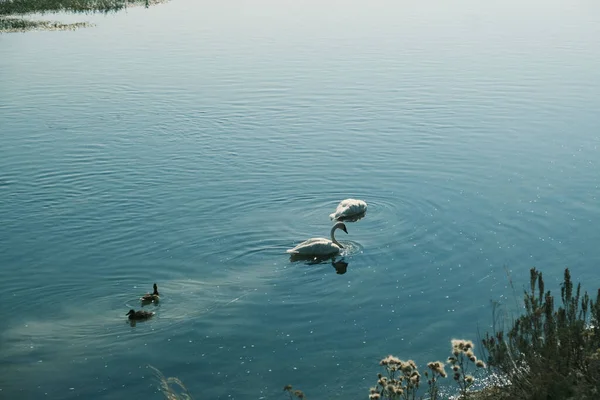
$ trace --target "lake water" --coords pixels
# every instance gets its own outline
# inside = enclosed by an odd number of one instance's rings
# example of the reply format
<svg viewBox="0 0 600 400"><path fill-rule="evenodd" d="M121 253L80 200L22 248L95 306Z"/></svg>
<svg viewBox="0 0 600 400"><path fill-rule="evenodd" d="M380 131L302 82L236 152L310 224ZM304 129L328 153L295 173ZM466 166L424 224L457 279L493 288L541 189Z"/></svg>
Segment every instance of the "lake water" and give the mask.
<svg viewBox="0 0 600 400"><path fill-rule="evenodd" d="M162 398L149 365L182 380L196 399L283 399L282 387L289 382L313 399L364 399L377 376L379 359L389 353L421 363L447 357L451 337L473 338L491 325L491 299L515 306L515 295L509 284L508 269L518 297L533 265L541 268L551 289L558 288L564 266L591 292L600 287L600 204L600 7L596 1L513 1L495 5L473 0L444 1L304 2L265 0L237 3L177 0L148 9L137 8L106 16L66 16L65 20L94 22L96 27L74 31L0 35L0 317L0 399L69 399ZM337 236L348 249L334 261L348 263L345 274L330 263L291 262L285 250L312 236L328 236L336 203L350 196L369 202L368 215ZM130 327L124 314L157 282L162 300L153 319Z"/></svg>

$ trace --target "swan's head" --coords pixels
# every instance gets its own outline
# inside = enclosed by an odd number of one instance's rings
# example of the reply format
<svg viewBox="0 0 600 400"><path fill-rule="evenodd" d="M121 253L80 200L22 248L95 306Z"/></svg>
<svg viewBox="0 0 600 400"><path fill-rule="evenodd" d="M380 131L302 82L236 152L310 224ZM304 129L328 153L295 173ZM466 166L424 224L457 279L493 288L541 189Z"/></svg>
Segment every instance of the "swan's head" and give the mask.
<svg viewBox="0 0 600 400"><path fill-rule="evenodd" d="M157 285L155 282L153 285L154 294L158 295L158 292Z"/></svg>
<svg viewBox="0 0 600 400"><path fill-rule="evenodd" d="M337 229L341 229L342 230L346 233L348 234L348 232L345 224L341 222L340 222L335 225L335 226Z"/></svg>
<svg viewBox="0 0 600 400"><path fill-rule="evenodd" d="M132 309L125 315L128 316L134 314L135 314L135 310L133 309Z"/></svg>

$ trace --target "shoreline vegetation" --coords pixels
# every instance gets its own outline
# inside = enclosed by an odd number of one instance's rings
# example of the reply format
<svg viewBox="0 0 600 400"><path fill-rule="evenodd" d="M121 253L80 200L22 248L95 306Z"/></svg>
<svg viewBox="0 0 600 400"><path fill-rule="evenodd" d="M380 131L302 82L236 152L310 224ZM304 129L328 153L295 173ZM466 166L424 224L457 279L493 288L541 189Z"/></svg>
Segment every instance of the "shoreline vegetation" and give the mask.
<svg viewBox="0 0 600 400"><path fill-rule="evenodd" d="M147 8L152 5L164 2L166 0L0 0L0 33L17 32L24 32L34 30L71 30L84 27L93 26L87 22L65 23L55 21L31 19L27 16L63 13L75 13L80 14L103 13L105 14L122 10L132 6L144 6Z"/></svg>
<svg viewBox="0 0 600 400"><path fill-rule="evenodd" d="M573 285L569 269L565 269L560 291L560 305L555 308L555 299L550 291L545 291L542 273L533 267L530 271L530 284L523 297L522 314L510 320L498 317L498 305L493 303L492 311L492 330L479 340L479 359L475 354L475 345L471 340L452 339L449 357L443 361L431 361L421 370L413 360L406 360L390 355L380 360L379 364L383 369L377 376L375 383L363 396L371 400L591 400L600 398L600 288L593 300L587 292L581 292L581 284ZM149 366L154 372L159 382L159 389L167 400L192 400L191 395L178 378L167 378L156 368ZM288 384L283 387L282 399L307 399L312 396Z"/></svg>

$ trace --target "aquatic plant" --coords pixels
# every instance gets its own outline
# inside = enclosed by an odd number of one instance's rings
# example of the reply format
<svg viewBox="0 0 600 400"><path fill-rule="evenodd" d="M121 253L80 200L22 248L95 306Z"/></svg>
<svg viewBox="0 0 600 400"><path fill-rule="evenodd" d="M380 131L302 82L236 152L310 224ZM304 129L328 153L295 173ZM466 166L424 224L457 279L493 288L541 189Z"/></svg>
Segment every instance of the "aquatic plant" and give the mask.
<svg viewBox="0 0 600 400"><path fill-rule="evenodd" d="M581 293L581 284L574 288L569 269L565 269L561 291L561 299L562 305L555 309L555 300L550 291L546 291L542 273L532 267L530 271L530 289L524 293L524 314L516 319L508 331L500 330L487 333L482 341L487 354L487 360L497 379L503 386L501 395L526 400L551 399L591 399L599 397L600 387L600 288L594 302L586 292Z"/></svg>
<svg viewBox="0 0 600 400"><path fill-rule="evenodd" d="M155 376L159 382L159 389L164 396L168 400L193 400L187 389L184 385L178 378L174 377L166 377L156 368L152 366L148 365L148 368L152 370Z"/></svg>
<svg viewBox="0 0 600 400"><path fill-rule="evenodd" d="M103 12L104 13L119 11L131 5L144 5L147 7L161 1L155 0L5 0L0 3L0 15L4 16L15 15L21 15L37 13L56 13L60 12L83 13Z"/></svg>
<svg viewBox="0 0 600 400"><path fill-rule="evenodd" d="M2 0L0 3L0 32L6 32L23 31L35 29L48 29L52 30L61 29L73 29L90 25L85 23L64 24L59 22L47 21L37 21L24 19L23 15L34 14L59 13L63 12L74 13L103 13L116 12L130 6L137 6L144 5L145 7L165 1L166 0Z"/></svg>
<svg viewBox="0 0 600 400"><path fill-rule="evenodd" d="M71 23L63 23L56 21L46 21L30 20L22 18L8 17L4 17L0 16L0 32L22 32L34 30L73 30L84 27L90 26L90 24L85 22Z"/></svg>

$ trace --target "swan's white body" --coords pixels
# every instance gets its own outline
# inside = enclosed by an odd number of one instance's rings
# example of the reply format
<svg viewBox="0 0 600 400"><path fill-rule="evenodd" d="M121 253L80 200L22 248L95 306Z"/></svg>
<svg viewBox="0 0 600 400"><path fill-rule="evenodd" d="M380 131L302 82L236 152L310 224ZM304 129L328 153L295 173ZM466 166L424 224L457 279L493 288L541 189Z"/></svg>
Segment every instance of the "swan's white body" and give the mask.
<svg viewBox="0 0 600 400"><path fill-rule="evenodd" d="M348 218L366 213L367 208L367 204L365 201L349 198L351 199L346 199L340 202L336 209L334 213L330 214L330 218L333 220L337 220L341 218Z"/></svg>
<svg viewBox="0 0 600 400"><path fill-rule="evenodd" d="M295 255L310 255L321 256L338 254L343 247L334 237L334 233L336 229L342 229L347 233L346 225L341 222L337 222L331 229L331 240L324 238L311 238L299 244L295 247L286 251L288 253Z"/></svg>

